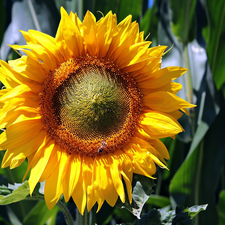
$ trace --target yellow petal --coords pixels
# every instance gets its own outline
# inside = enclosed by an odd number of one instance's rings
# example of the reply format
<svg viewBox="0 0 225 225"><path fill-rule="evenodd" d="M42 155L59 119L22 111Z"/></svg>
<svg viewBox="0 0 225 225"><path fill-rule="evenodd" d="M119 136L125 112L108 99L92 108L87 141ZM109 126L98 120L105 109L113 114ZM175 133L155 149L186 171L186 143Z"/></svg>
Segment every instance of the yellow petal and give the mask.
<svg viewBox="0 0 225 225"><path fill-rule="evenodd" d="M118 197L118 195L114 187L113 182L111 177L109 165L107 163L107 158L104 156L100 156L95 158L95 172L94 170L95 176L95 188L98 193L99 193L100 197L101 198L107 201L109 205L114 206Z"/></svg>
<svg viewBox="0 0 225 225"><path fill-rule="evenodd" d="M43 127L42 123L40 119L32 119L21 116L20 116L18 120L18 122L21 118L21 121L14 124L7 128L7 130L3 132L0 137L0 149L5 149L16 148L23 145L27 142L35 137L40 131Z"/></svg>
<svg viewBox="0 0 225 225"><path fill-rule="evenodd" d="M37 101L34 101L29 98L12 98L7 101L8 104L5 104L1 110L0 121L6 116L10 116L6 114L11 112L9 111L12 110L19 111L23 106L29 108L31 109L27 110L28 112L30 111L34 112L35 108L38 113L38 111L37 109L39 105ZM37 96L36 94L36 98L37 100ZM5 120L7 120L6 118Z"/></svg>
<svg viewBox="0 0 225 225"><path fill-rule="evenodd" d="M130 204L131 204L132 200L132 187L133 171L133 167L132 163L130 159L125 153L121 153L120 156L121 161L122 165L121 175L122 175L124 180L125 180L127 191L128 196Z"/></svg>
<svg viewBox="0 0 225 225"><path fill-rule="evenodd" d="M74 22L71 19L65 10L61 7L60 12L61 10L61 17L62 17L57 31L56 38L56 43L60 51L64 57L66 59L72 58L70 57L76 58L84 54L84 50L82 37L78 28Z"/></svg>
<svg viewBox="0 0 225 225"><path fill-rule="evenodd" d="M15 71L5 62L1 60L0 61L0 66L1 80L6 87L7 88L14 88L19 85L25 82L25 81L21 75Z"/></svg>
<svg viewBox="0 0 225 225"><path fill-rule="evenodd" d="M27 163L28 161L27 169L25 173L23 179L23 183L28 174L31 168L31 163L36 152L33 152L32 154L27 157Z"/></svg>
<svg viewBox="0 0 225 225"><path fill-rule="evenodd" d="M165 165L166 163L163 157L162 156L155 148L150 142L149 139L145 139L147 140L137 137L133 137L131 140L133 144L134 142L137 147L138 145L138 151L141 151L146 152L147 149L147 154L150 153L154 155L160 159Z"/></svg>
<svg viewBox="0 0 225 225"><path fill-rule="evenodd" d="M167 47L168 46L156 46L148 49L148 54L152 56L161 58L163 55Z"/></svg>
<svg viewBox="0 0 225 225"><path fill-rule="evenodd" d="M120 55L117 60L117 62L121 69L125 67L136 63L145 59L149 58L149 57L146 53L146 51L149 46L151 42L142 42L134 44L128 48L125 49Z"/></svg>
<svg viewBox="0 0 225 225"><path fill-rule="evenodd" d="M16 60L12 60L8 62L13 69L27 79L39 82L40 83L42 83L45 79L46 77L45 72L42 68L38 62L28 57L23 55L22 57Z"/></svg>
<svg viewBox="0 0 225 225"><path fill-rule="evenodd" d="M35 154L31 163L31 167L32 167L29 180L30 193L31 195L42 174L48 162L53 149L55 144L55 142L48 137L46 137L46 138Z"/></svg>
<svg viewBox="0 0 225 225"><path fill-rule="evenodd" d="M154 163L151 158L149 158L146 152L148 151L142 152L143 150L133 144L132 144L128 146L127 145L124 151L129 157L132 161L133 167L133 173L134 173L146 176L150 178L155 179L155 178L151 176L154 175L156 171L156 168Z"/></svg>
<svg viewBox="0 0 225 225"><path fill-rule="evenodd" d="M74 16L74 20L72 19L79 30L81 34L82 38L83 36L83 24L77 15L77 13L75 13Z"/></svg>
<svg viewBox="0 0 225 225"><path fill-rule="evenodd" d="M142 67L142 68L136 76L142 74L145 78L146 79L152 76L151 75L151 74L161 69L161 58L163 53L167 47L168 46L156 46L158 47L149 48L147 51L147 55L148 53L149 58L152 58L146 66Z"/></svg>
<svg viewBox="0 0 225 225"><path fill-rule="evenodd" d="M97 36L96 36L97 34L96 19L93 14L89 11L88 10L84 18L83 23L83 37L85 42L86 50L87 54L94 56L94 55L98 55L99 50L99 46Z"/></svg>
<svg viewBox="0 0 225 225"><path fill-rule="evenodd" d="M54 71L55 68L57 68L57 61L55 57L42 46L38 44L30 44L26 45L20 45L22 46L15 45L9 46L16 50L20 50L24 52L25 53L34 60L38 62L39 62L40 65L45 65L43 66L47 67L47 71L45 72L52 70L50 71ZM25 49L28 49L32 51L28 51Z"/></svg>
<svg viewBox="0 0 225 225"><path fill-rule="evenodd" d="M82 164L80 155L76 154L73 154L69 156L68 160L68 164L66 170L66 172L64 176L63 189L64 187L64 196L66 201L68 201L72 194L77 184L78 186L78 179L81 174L81 166Z"/></svg>
<svg viewBox="0 0 225 225"><path fill-rule="evenodd" d="M81 166L81 170L79 178L78 176L78 181L76 187L75 185L74 191L72 195L72 197L80 213L83 215L86 205L87 200L85 184L83 181L82 164Z"/></svg>
<svg viewBox="0 0 225 225"><path fill-rule="evenodd" d="M99 180L101 180L101 178L99 178L99 172L97 171L101 171L101 162L99 162L99 157L95 157L94 161L93 170L93 175L94 191L95 195L97 203L98 203L98 207L97 212L99 211L102 205L105 200L105 198L103 194L103 190L102 192L101 187L99 183Z"/></svg>
<svg viewBox="0 0 225 225"><path fill-rule="evenodd" d="M113 19L112 12L110 11L106 16L101 18L97 23L98 40L99 48L99 57L104 57L106 54L109 48L113 37L113 33L116 26L115 22Z"/></svg>
<svg viewBox="0 0 225 225"><path fill-rule="evenodd" d="M109 154L108 157L108 159L110 170L111 175L114 186L120 198L123 203L125 202L125 196L124 189L120 172L121 170L121 166L119 160L115 154Z"/></svg>
<svg viewBox="0 0 225 225"><path fill-rule="evenodd" d="M23 106L19 107L15 107L11 109L10 109L6 112L3 111L3 113L0 117L0 127L5 128L6 128L15 122L16 119L22 114L27 117L32 118L38 118L36 117L40 116L36 108L26 107L27 106ZM4 110L6 107L3 108L3 109Z"/></svg>
<svg viewBox="0 0 225 225"><path fill-rule="evenodd" d="M29 86L23 84L21 85L20 85L16 87L2 96L0 99L0 102L3 102L11 98L15 98L14 97L19 95L25 92L37 93L40 92L41 86L36 84L34 86L34 84L29 87Z"/></svg>
<svg viewBox="0 0 225 225"><path fill-rule="evenodd" d="M44 139L45 135L45 131L41 131L37 136L23 145L15 148L11 148L7 150L4 156L2 163L2 168L4 168L10 165L11 166L10 164L14 164L14 162L19 160L24 159L30 155L37 150L42 143Z"/></svg>
<svg viewBox="0 0 225 225"><path fill-rule="evenodd" d="M38 44L42 45L45 49L47 51L51 53L55 57L58 62L63 62L64 59L57 47L56 44L56 40L52 37L44 33L37 31L33 30L29 30L28 33L32 36L34 37Z"/></svg>
<svg viewBox="0 0 225 225"><path fill-rule="evenodd" d="M43 182L43 181L47 180L47 179L52 173L55 169L58 164L60 159L61 159L61 155L62 151L59 145L57 144L55 144L50 157L48 163L45 168L40 178L39 182Z"/></svg>
<svg viewBox="0 0 225 225"><path fill-rule="evenodd" d="M96 202L95 194L94 190L93 173L93 169L94 159L92 157L84 156L83 157L82 167L83 177L83 181L85 185L87 192L87 206L88 212L89 212Z"/></svg>
<svg viewBox="0 0 225 225"><path fill-rule="evenodd" d="M171 93L167 92L159 91L161 92L155 92L148 95L143 98L143 103L148 107L153 110L165 112L170 112L183 108L189 108L194 107L196 106L189 103L177 96Z"/></svg>
<svg viewBox="0 0 225 225"><path fill-rule="evenodd" d="M53 207L58 201L60 197L63 192L63 186L62 188L63 180L63 176L65 167L67 164L67 162L68 156L66 152L62 152L61 155L59 152L60 157L59 162L56 167L53 171L52 173L47 179L45 183L45 188L44 193L46 203L49 210L53 208Z"/></svg>
<svg viewBox="0 0 225 225"><path fill-rule="evenodd" d="M119 45L114 49L110 51L109 58L116 62L118 65L120 62L119 57L121 56L122 58L124 51L125 51L131 47L134 43L135 45L135 38L137 34L139 27L138 29L138 24L133 24L135 25L130 27L132 28L127 32L125 33L122 33L120 38L119 41Z"/></svg>
<svg viewBox="0 0 225 225"><path fill-rule="evenodd" d="M168 159L170 158L168 151L166 147L163 142L157 139L149 139L149 143L156 149L163 158Z"/></svg>
<svg viewBox="0 0 225 225"><path fill-rule="evenodd" d="M113 52L117 50L115 49L118 49L118 46L122 44L126 38L128 34L128 32L131 26L131 21L132 17L133 16L129 15L122 21L117 25L117 32L114 33L114 37L113 38L108 52L107 57L112 58L110 57L114 55Z"/></svg>
<svg viewBox="0 0 225 225"><path fill-rule="evenodd" d="M184 74L187 70L187 69L180 67L168 67L159 70L153 73L149 74L149 78L138 83L139 87L141 88L156 89L161 87L171 82L172 80L177 78Z"/></svg>
<svg viewBox="0 0 225 225"><path fill-rule="evenodd" d="M147 113L145 113L145 118L141 121L142 127L151 137L158 138L162 138L170 136L170 137L175 135L183 131L183 129L177 121L170 116L164 113L151 111Z"/></svg>

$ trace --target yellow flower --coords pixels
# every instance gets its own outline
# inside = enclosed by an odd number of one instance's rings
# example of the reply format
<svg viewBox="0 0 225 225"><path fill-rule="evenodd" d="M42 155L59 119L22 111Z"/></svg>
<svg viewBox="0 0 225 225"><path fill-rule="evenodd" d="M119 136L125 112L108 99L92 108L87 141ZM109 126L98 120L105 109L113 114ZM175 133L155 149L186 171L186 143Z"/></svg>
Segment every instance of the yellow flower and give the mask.
<svg viewBox="0 0 225 225"><path fill-rule="evenodd" d="M82 23L74 12L69 14L61 7L61 21L55 38L34 30L22 31L27 44L23 46L13 45L13 49L23 51L26 55L17 60L10 61L8 65L2 60L0 69L1 79L6 88L0 91L0 103L2 108L0 114L0 122L1 128L7 128L0 136L0 150L6 150L2 164L3 169L8 166L12 169L18 166L27 158L28 162L27 172L30 171L29 183L31 195L38 182L45 181L45 198L48 209L52 208L63 194L66 201L72 197L82 215L86 206L89 211L97 201L99 210L105 200L109 205L114 206L119 196L123 203L125 199L123 179L126 185L129 201L132 202L132 181L133 173L140 174L152 178L156 171L155 163L161 167L167 168L165 159L169 159L168 151L159 138L172 137L183 130L177 120L187 109L194 106L174 95L180 90L182 86L172 81L182 75L187 70L180 67L170 67L161 69L161 58L167 46L161 46L149 48L150 42L144 40L143 32L139 33L139 28L137 22L131 22L131 16L126 17L118 26L116 15L111 12L97 21L91 12L87 12Z"/></svg>

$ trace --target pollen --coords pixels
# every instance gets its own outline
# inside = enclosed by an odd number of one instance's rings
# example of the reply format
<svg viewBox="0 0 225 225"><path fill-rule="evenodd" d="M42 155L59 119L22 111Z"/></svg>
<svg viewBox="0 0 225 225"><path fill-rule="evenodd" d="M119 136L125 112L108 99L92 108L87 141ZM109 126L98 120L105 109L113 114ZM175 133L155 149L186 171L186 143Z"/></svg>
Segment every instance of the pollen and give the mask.
<svg viewBox="0 0 225 225"><path fill-rule="evenodd" d="M51 71L48 75L39 96L40 111L45 130L54 140L70 154L77 153L94 157L96 155L109 153L123 148L129 141L137 129L136 125L139 119L141 110L141 96L140 91L134 80L128 73L124 73L114 62L104 58L99 58L87 55L74 59L72 58L60 65L55 71Z"/></svg>

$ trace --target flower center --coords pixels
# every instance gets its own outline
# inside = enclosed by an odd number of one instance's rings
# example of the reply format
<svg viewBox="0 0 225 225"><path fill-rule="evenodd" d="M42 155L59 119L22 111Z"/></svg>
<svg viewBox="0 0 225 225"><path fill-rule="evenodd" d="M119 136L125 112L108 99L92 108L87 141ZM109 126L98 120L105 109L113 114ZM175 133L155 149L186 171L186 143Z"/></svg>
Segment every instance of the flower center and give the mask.
<svg viewBox="0 0 225 225"><path fill-rule="evenodd" d="M60 146L66 149L68 153L78 153L93 156L97 154L103 154L109 152L113 152L118 149L122 149L132 136L136 128L137 121L141 110L141 101L140 92L138 88L130 75L121 71L114 62L109 61L104 58L99 59L95 57L87 56L74 59L70 59L59 66L55 71L50 73L47 78L39 97L40 101L40 109L45 130Z"/></svg>
<svg viewBox="0 0 225 225"><path fill-rule="evenodd" d="M109 72L105 71L101 68L94 68L92 67L81 70L75 76L71 76L60 88L54 99L55 108L61 123L68 130L80 138L88 140L101 139L99 138L105 139L109 136L112 135L122 129L125 122L128 117L130 101L127 91L123 88L123 84L111 77Z"/></svg>

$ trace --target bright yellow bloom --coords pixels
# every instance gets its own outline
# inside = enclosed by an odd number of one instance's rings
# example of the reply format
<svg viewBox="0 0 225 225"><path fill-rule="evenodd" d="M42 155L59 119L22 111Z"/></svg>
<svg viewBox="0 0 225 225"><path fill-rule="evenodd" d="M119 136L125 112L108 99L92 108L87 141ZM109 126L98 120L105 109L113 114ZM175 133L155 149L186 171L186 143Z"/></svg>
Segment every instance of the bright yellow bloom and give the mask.
<svg viewBox="0 0 225 225"><path fill-rule="evenodd" d="M26 55L17 60L10 61L8 65L2 60L0 69L1 79L6 88L0 91L0 103L2 107L0 114L0 122L1 128L7 128L0 136L0 150L7 149L2 164L3 169L8 166L12 169L18 166L27 158L28 162L30 193L32 193L37 183L45 180L45 198L48 208L52 208L63 194L67 202L71 196L82 214L87 204L88 212L97 201L99 211L105 199L109 205L114 206L119 196L122 202L126 201L122 178L125 182L130 203L132 199L132 178L134 173L152 177L156 171L155 163L162 167L166 168L165 159L169 159L168 151L159 138L172 137L183 130L177 120L187 109L194 106L174 95L180 90L182 86L172 81L182 75L187 70L180 67L170 67L161 69L161 58L167 46L161 46L149 48L150 42L144 40L143 32L139 33L139 28L137 22L131 22L131 16L126 17L118 26L116 15L111 12L96 22L96 18L88 10L82 23L76 15L71 12L69 16L62 7L61 12L62 18L55 38L34 30L22 31L28 45L11 47L16 50L22 50Z"/></svg>

